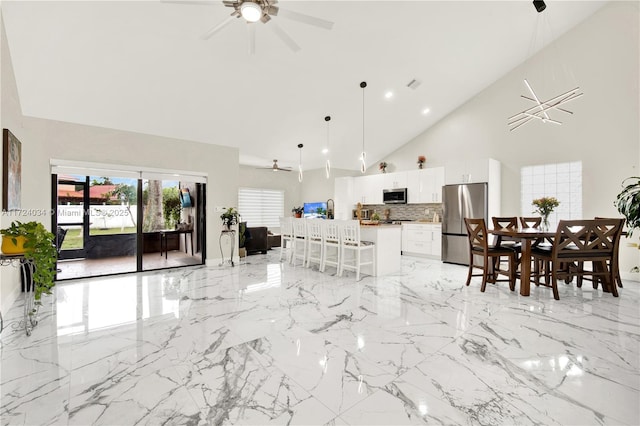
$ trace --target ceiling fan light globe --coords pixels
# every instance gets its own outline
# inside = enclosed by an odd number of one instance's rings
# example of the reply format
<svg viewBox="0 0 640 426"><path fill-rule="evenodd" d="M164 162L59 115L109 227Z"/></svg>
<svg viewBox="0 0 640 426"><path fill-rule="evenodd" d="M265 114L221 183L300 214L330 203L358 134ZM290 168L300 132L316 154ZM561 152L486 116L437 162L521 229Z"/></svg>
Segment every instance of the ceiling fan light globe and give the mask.
<svg viewBox="0 0 640 426"><path fill-rule="evenodd" d="M262 9L260 5L251 1L245 1L240 7L240 11L243 18L248 22L256 22L260 20L263 14Z"/></svg>

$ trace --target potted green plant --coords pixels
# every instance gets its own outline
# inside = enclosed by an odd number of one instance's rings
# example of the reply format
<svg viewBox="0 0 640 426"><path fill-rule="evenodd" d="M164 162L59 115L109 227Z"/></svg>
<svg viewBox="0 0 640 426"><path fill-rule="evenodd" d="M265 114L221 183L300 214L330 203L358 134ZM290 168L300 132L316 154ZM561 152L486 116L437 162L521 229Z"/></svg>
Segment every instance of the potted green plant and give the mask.
<svg viewBox="0 0 640 426"><path fill-rule="evenodd" d="M234 225L238 223L238 217L239 215L236 209L232 207L228 207L220 216L223 226L224 226L228 229L230 229L232 225Z"/></svg>
<svg viewBox="0 0 640 426"><path fill-rule="evenodd" d="M292 209L292 213L294 213L294 216L298 218L301 218L304 211L304 208L302 207L293 207Z"/></svg>
<svg viewBox="0 0 640 426"><path fill-rule="evenodd" d="M24 256L26 260L32 262L34 268L33 277L33 281L35 285L35 299L38 304L42 294L51 294L51 290L55 284L54 280L56 272L57 250L54 244L55 236L45 228L42 223L34 221L23 223L19 221L13 221L10 227L0 230L0 234L3 236L3 253L6 247L12 244L18 246L20 240L24 240Z"/></svg>
<svg viewBox="0 0 640 426"><path fill-rule="evenodd" d="M614 203L619 213L621 213L625 218L627 226L627 238L631 238L635 229L640 228L640 177L629 177L622 182L623 190L618 194ZM632 269L632 272L638 272L639 270L638 265ZM640 247L636 243L636 247Z"/></svg>

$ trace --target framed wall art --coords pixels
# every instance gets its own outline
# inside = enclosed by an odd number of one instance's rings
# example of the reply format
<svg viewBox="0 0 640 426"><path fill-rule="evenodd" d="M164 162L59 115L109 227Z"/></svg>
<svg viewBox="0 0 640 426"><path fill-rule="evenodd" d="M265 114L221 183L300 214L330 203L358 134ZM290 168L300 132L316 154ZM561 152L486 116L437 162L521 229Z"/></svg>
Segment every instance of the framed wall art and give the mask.
<svg viewBox="0 0 640 426"><path fill-rule="evenodd" d="M2 203L2 207L5 211L16 210L20 209L21 205L21 179L22 165L21 142L7 129L3 129L3 180Z"/></svg>

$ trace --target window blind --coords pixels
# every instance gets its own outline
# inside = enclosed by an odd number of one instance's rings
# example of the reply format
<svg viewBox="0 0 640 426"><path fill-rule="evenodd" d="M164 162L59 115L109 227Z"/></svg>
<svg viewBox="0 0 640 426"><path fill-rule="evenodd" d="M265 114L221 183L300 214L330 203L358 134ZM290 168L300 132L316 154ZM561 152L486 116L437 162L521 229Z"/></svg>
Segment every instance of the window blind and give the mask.
<svg viewBox="0 0 640 426"><path fill-rule="evenodd" d="M238 195L238 209L243 221L247 222L248 227L264 226L269 227L280 227L279 218L284 215L284 191L280 190L253 188L240 188Z"/></svg>

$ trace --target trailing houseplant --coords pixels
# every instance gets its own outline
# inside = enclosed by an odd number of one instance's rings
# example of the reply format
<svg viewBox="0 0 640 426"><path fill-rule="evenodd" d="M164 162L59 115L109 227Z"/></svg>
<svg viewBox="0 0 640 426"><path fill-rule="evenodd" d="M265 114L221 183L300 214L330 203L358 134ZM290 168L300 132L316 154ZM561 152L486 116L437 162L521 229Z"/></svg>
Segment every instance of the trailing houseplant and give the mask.
<svg viewBox="0 0 640 426"><path fill-rule="evenodd" d="M238 215L239 217L238 211L234 208L233 207L229 207L222 213L220 217L224 226L228 229L233 225L234 225L238 223Z"/></svg>
<svg viewBox="0 0 640 426"><path fill-rule="evenodd" d="M54 244L55 236L45 228L42 223L34 221L23 223L19 221L13 221L10 227L0 230L0 234L3 235L3 240L8 239L14 245L18 245L18 240L24 238L24 258L34 264L33 279L35 287L35 300L39 303L42 293L51 294L51 290L55 284L54 280L56 272L57 250Z"/></svg>

